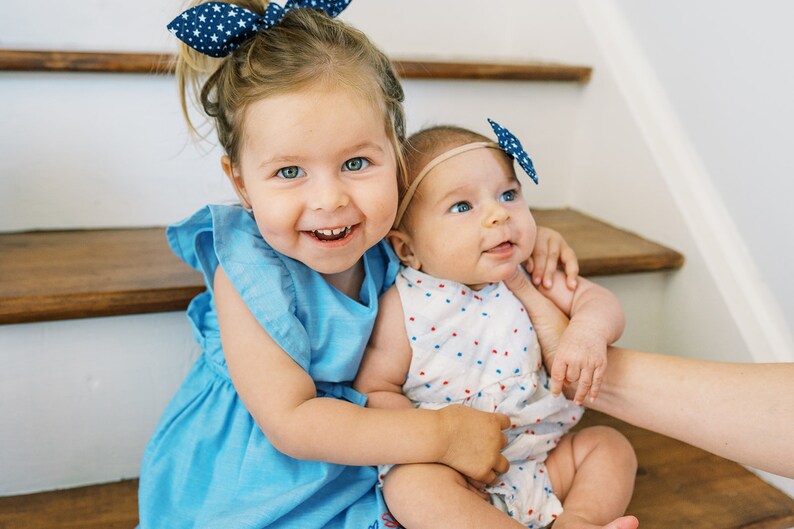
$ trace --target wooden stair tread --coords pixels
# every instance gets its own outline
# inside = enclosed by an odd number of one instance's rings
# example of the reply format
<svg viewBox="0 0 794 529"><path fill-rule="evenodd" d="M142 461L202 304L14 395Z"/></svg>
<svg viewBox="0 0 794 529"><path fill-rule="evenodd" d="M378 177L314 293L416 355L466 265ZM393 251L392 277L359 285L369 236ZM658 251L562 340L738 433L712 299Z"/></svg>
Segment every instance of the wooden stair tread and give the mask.
<svg viewBox="0 0 794 529"><path fill-rule="evenodd" d="M144 53L86 52L51 50L24 50L0 49L0 71L94 72L117 73L168 74L174 72L174 56L166 54ZM587 66L540 62L524 63L484 62L457 62L417 59L392 60L396 72L402 79L481 79L515 81L549 81L586 83L591 78L592 68Z"/></svg>
<svg viewBox="0 0 794 529"><path fill-rule="evenodd" d="M48 231L0 234L0 324L184 310L193 297L205 289L202 276L179 260L169 249L162 227L135 229ZM569 209L533 210L538 223L558 230L565 236L579 256L582 275L595 276L679 268L684 258L677 252Z"/></svg>
<svg viewBox="0 0 794 529"><path fill-rule="evenodd" d="M580 262L580 273L584 276L601 276L677 269L684 265L684 256L678 252L628 231L611 225L592 217L571 209L533 209L532 213L538 225L550 227L560 232L576 252Z"/></svg>
<svg viewBox="0 0 794 529"><path fill-rule="evenodd" d="M0 235L0 324L183 310L192 297L205 290L201 275L187 266L169 250L163 228L30 232Z"/></svg>
<svg viewBox="0 0 794 529"><path fill-rule="evenodd" d="M613 426L624 433L634 446L638 459L638 472L634 495L627 512L638 517L643 529L687 528L708 529L785 529L794 526L794 500L766 483L739 465L672 439L629 425L590 410L585 416L581 426L600 424ZM126 480L121 482L50 492L0 498L0 526L18 529L130 529L137 524L137 480Z"/></svg>
<svg viewBox="0 0 794 529"><path fill-rule="evenodd" d="M639 517L641 529L684 528L713 529L788 529L794 526L794 499L768 484L740 465L676 440L628 424L600 413L588 411L577 428L601 424L614 427L625 435L634 447L638 460L638 468L633 498L626 512Z"/></svg>

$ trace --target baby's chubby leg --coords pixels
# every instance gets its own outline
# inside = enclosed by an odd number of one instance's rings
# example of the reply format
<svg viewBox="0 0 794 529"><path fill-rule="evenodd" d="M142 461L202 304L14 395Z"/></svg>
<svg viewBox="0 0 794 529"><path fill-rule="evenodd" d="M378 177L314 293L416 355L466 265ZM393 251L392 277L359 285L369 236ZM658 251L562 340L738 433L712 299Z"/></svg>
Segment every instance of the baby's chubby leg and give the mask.
<svg viewBox="0 0 794 529"><path fill-rule="evenodd" d="M473 529L492 528L517 529L523 526L490 504L481 493L476 491L459 472L443 464L419 464L397 465L384 477L383 494L390 512L401 525L407 529L420 529L425 528L440 529L447 528L464 529L469 528Z"/></svg>
<svg viewBox="0 0 794 529"><path fill-rule="evenodd" d="M637 464L633 448L624 436L612 428L596 426L565 435L546 460L546 465L555 493L563 505L563 511L553 525L554 529L593 529L597 528L612 529L634 529L639 525L636 517L623 515L632 495Z"/></svg>

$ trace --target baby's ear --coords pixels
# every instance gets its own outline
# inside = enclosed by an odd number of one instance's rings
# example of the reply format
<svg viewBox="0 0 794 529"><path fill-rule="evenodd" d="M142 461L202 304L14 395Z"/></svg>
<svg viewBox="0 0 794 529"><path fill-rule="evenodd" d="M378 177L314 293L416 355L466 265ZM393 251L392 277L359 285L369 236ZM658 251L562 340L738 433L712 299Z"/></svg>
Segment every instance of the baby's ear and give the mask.
<svg viewBox="0 0 794 529"><path fill-rule="evenodd" d="M415 269L420 270L421 268L421 263L414 252L412 239L409 235L399 230L392 230L387 234L386 238L394 250L401 262Z"/></svg>
<svg viewBox="0 0 794 529"><path fill-rule="evenodd" d="M243 179L238 170L227 154L221 157L221 164L224 172L230 181L243 207L250 210L252 207L248 198Z"/></svg>

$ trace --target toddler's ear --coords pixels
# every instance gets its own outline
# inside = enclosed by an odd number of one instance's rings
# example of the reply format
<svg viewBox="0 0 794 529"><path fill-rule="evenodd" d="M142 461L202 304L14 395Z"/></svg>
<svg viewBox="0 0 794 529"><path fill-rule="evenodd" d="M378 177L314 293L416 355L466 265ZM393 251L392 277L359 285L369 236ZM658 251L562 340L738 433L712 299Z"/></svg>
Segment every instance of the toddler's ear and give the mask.
<svg viewBox="0 0 794 529"><path fill-rule="evenodd" d="M411 236L399 230L392 230L387 234L386 238L394 250L401 262L417 270L421 270L421 263L414 252Z"/></svg>
<svg viewBox="0 0 794 529"><path fill-rule="evenodd" d="M221 159L221 164L224 172L230 181L243 207L250 210L252 207L248 197L243 179L229 157L225 154Z"/></svg>

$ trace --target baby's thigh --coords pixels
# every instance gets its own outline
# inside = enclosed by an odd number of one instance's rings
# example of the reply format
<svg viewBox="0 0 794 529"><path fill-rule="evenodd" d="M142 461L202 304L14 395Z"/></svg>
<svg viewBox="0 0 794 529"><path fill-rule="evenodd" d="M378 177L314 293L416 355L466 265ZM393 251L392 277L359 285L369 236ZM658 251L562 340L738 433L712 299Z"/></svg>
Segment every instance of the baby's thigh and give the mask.
<svg viewBox="0 0 794 529"><path fill-rule="evenodd" d="M468 484L466 479L457 471L445 465L432 463L398 465L393 467L383 479L383 494L388 507L394 513L406 507L417 508L424 504L434 503L445 495L451 489L467 488Z"/></svg>
<svg viewBox="0 0 794 529"><path fill-rule="evenodd" d="M587 470L601 475L631 473L636 469L636 457L629 441L619 432L613 428L602 426L593 426L569 433L563 436L557 445L549 454L545 462L555 495L562 501L566 498L578 473Z"/></svg>

